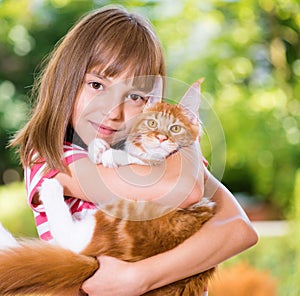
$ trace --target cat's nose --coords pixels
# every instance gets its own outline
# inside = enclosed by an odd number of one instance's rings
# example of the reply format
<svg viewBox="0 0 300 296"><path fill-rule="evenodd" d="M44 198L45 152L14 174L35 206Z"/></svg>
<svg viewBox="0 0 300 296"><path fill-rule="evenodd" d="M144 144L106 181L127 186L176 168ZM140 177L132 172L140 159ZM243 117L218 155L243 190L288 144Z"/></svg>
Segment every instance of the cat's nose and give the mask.
<svg viewBox="0 0 300 296"><path fill-rule="evenodd" d="M169 138L165 135L159 134L158 135L157 133L156 138L161 142L163 142Z"/></svg>

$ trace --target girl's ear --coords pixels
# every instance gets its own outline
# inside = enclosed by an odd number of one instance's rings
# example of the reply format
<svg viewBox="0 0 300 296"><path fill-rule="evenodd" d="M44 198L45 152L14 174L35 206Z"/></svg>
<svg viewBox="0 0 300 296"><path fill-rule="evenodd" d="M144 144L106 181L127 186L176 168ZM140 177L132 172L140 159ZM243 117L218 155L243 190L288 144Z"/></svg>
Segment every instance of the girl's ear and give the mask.
<svg viewBox="0 0 300 296"><path fill-rule="evenodd" d="M182 98L179 103L183 108L188 110L194 114L195 115L197 115L200 107L201 97L201 84L204 80L204 78L200 78L200 79L193 83L189 88Z"/></svg>

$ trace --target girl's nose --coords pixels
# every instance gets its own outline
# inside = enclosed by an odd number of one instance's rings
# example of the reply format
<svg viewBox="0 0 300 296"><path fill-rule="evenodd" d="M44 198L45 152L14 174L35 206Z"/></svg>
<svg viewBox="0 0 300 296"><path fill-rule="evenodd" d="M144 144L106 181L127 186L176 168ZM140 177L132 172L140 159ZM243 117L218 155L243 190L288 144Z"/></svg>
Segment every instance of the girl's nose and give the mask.
<svg viewBox="0 0 300 296"><path fill-rule="evenodd" d="M124 116L123 111L124 111L123 104L119 104L115 106L110 109L107 114L108 118L112 120L122 120L123 118L123 114Z"/></svg>

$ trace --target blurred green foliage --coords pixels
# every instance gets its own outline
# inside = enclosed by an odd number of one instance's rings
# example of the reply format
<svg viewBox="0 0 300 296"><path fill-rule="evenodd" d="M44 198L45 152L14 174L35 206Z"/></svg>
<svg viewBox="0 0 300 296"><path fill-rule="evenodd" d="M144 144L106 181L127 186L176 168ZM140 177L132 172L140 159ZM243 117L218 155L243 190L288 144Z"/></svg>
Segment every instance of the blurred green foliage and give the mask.
<svg viewBox="0 0 300 296"><path fill-rule="evenodd" d="M233 192L245 192L260 200L270 201L285 211L290 211L296 171L300 165L300 132L299 128L300 102L299 98L300 88L300 3L296 0L252 0L228 1L207 0L203 1L187 0L146 1L142 0L126 1L84 0L0 0L0 180L1 184L16 179L16 174L9 169L21 170L16 157L5 147L12 134L24 124L28 118L31 104L27 97L34 78L38 74L40 62L53 48L56 43L82 14L92 9L115 3L125 6L128 10L140 12L151 20L163 44L167 59L169 76L190 84L200 77L207 77L203 87L204 96L218 116L224 129L227 147L226 166L223 181ZM211 152L209 146L204 138L203 149L209 160Z"/></svg>
<svg viewBox="0 0 300 296"><path fill-rule="evenodd" d="M37 236L37 234L34 222L33 215L32 211L27 204L26 199L26 194L24 184L21 182L18 183L17 182L4 186L0 186L0 220L4 227L8 229L14 236L19 237L33 237Z"/></svg>

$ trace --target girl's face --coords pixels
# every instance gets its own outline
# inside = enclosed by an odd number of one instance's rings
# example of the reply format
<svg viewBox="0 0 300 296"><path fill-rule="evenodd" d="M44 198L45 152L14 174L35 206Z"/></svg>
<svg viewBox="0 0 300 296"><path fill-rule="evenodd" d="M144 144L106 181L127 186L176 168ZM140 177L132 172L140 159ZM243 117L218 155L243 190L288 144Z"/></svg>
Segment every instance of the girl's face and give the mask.
<svg viewBox="0 0 300 296"><path fill-rule="evenodd" d="M110 144L117 143L119 140L124 139L129 132L134 118L141 113L149 95L133 86L133 78L125 79L126 75L113 78L103 76L103 75L92 72L86 74L81 89L78 94L75 102L75 106L72 118L72 125L74 129L83 141L88 145L95 137L102 138Z"/></svg>

